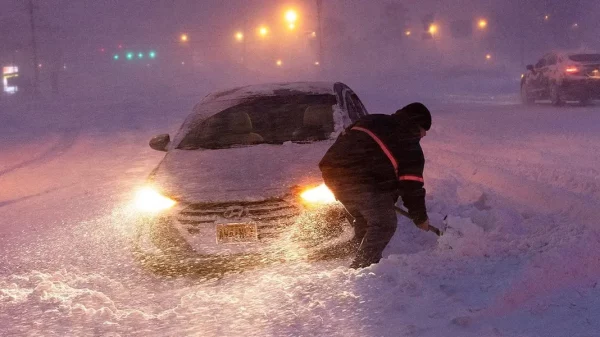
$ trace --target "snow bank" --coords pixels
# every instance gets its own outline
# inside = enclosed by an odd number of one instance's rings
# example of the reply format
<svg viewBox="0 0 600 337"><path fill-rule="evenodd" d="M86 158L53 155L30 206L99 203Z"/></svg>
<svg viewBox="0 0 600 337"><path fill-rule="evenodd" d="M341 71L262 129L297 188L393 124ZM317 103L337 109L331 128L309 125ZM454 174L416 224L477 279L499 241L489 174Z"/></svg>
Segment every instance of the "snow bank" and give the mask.
<svg viewBox="0 0 600 337"><path fill-rule="evenodd" d="M212 279L157 277L140 270L128 251L127 201L162 155L147 148L146 141L156 130L150 124L138 129L129 125L100 132L63 121L55 125L72 127L76 134L48 133L17 142L0 153L0 335L46 335L155 336L176 335L221 336L595 336L600 329L595 319L600 313L600 217L596 206L599 202L600 118L596 107L556 109L544 106L525 109L510 102L493 100L477 102L433 102L434 127L422 143L427 159L425 177L432 224L442 227L446 214L449 228L442 238L418 231L410 221L400 217L398 229L380 264L357 271L347 269L348 260L310 264L294 262ZM106 125L117 126L123 119L106 119Z"/></svg>

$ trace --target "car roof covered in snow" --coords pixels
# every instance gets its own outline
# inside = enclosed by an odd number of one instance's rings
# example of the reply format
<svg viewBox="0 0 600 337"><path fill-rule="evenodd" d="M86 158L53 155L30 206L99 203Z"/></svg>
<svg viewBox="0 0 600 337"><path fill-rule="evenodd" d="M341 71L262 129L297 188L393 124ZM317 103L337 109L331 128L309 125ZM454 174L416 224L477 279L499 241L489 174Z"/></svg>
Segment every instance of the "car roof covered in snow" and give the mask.
<svg viewBox="0 0 600 337"><path fill-rule="evenodd" d="M600 53L594 50L588 49L562 50L558 49L560 50L554 50L545 55L547 55L552 53L561 56L569 56L581 54L600 54Z"/></svg>
<svg viewBox="0 0 600 337"><path fill-rule="evenodd" d="M201 103L216 101L237 100L250 97L263 96L274 96L300 94L334 94L334 82L290 82L286 83L275 83L251 85L234 88L216 92L208 95L202 99Z"/></svg>

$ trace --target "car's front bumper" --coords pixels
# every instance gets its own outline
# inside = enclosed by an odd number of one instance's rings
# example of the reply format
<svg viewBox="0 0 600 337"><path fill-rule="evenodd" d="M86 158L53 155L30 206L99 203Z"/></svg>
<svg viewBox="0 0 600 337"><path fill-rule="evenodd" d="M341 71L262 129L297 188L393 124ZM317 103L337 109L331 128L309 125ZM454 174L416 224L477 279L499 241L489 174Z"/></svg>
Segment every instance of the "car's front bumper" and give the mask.
<svg viewBox="0 0 600 337"><path fill-rule="evenodd" d="M300 242L316 242L328 237L334 237L341 225L347 224L343 207L338 203L313 207L303 207L302 205L279 200L247 206L243 217L224 218L221 205L188 205L153 219L147 219L142 226L153 245L163 252L175 252L177 256L182 256L209 261L239 259L247 259L251 257L277 256L282 259L292 259L299 254ZM257 229L257 238L249 242L223 243L218 240L218 225L242 223L255 225Z"/></svg>

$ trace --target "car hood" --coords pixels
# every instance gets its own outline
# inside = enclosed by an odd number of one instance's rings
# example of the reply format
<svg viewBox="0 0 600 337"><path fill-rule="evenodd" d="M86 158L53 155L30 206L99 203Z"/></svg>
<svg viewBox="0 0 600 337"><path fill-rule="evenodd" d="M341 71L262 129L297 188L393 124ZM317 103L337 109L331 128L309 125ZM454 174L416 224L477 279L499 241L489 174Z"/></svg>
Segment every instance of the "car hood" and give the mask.
<svg viewBox="0 0 600 337"><path fill-rule="evenodd" d="M281 145L262 144L253 146L214 150L170 150L149 179L161 192L181 202L185 203L239 201L258 201L276 197L281 197L289 193L294 186L312 186L320 184L322 180L318 164L333 141L329 140L307 144L297 144L289 142Z"/></svg>

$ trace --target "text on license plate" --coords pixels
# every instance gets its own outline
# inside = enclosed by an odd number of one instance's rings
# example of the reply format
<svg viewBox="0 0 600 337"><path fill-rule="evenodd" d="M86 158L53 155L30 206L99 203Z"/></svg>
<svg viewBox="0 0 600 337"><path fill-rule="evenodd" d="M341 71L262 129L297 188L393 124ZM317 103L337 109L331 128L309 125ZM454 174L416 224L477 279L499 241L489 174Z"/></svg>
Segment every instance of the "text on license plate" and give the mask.
<svg viewBox="0 0 600 337"><path fill-rule="evenodd" d="M217 224L217 243L240 243L257 241L258 239L257 226L254 224Z"/></svg>

